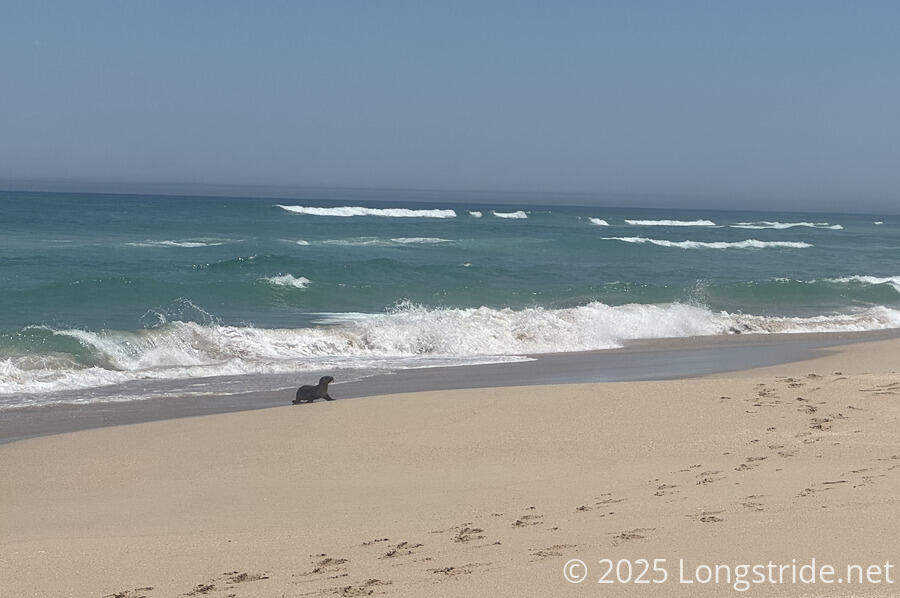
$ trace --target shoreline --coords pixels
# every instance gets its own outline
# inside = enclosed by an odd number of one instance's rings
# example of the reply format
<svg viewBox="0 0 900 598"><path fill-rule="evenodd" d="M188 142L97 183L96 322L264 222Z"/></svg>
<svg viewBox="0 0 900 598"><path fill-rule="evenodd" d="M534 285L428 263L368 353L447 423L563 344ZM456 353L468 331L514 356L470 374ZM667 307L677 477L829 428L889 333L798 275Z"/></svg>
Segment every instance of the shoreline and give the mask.
<svg viewBox="0 0 900 598"><path fill-rule="evenodd" d="M641 340L629 342L622 348L596 351L527 355L532 361L398 370L350 382L332 384L332 395L339 400L403 393L499 387L681 379L789 363L815 358L824 350L845 344L900 338L900 329L856 332L725 335ZM58 404L46 406L17 408L0 411L0 445L25 439L106 427L128 425L157 421L272 408L290 405L292 391L264 391L214 397L182 397L85 404Z"/></svg>
<svg viewBox="0 0 900 598"><path fill-rule="evenodd" d="M160 598L180 595L243 598L357 596L596 596L600 560L658 559L676 581L658 585L615 584L603 593L627 598L717 596L733 591L732 585L677 583L680 558L693 566L817 561L847 572L849 565L894 565L900 545L896 515L900 493L900 372L900 337L865 343L831 338L830 348L810 349L812 360L674 380L502 387L386 395L372 401L335 401L301 409L290 406L87 430L0 445L0 575L10 596ZM894 596L894 585L848 581L842 585L787 583L753 585L753 596ZM563 568L572 558L586 562L589 584L567 583ZM765 352L777 345L749 342ZM630 351L623 356L642 359L647 353Z"/></svg>

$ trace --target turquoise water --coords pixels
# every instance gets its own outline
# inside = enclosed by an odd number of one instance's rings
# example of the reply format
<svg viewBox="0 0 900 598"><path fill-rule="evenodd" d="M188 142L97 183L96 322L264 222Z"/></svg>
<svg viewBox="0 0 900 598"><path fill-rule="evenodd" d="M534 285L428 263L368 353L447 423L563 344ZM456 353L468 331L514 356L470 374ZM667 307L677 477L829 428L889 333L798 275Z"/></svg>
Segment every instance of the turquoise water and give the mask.
<svg viewBox="0 0 900 598"><path fill-rule="evenodd" d="M773 213L381 202L92 195L0 192L0 408L60 401L130 400L148 396L273 388L325 369L353 377L383 369L515 359L528 353L613 348L629 339L717 334L857 330L900 327L900 222L897 217L798 213Z"/></svg>

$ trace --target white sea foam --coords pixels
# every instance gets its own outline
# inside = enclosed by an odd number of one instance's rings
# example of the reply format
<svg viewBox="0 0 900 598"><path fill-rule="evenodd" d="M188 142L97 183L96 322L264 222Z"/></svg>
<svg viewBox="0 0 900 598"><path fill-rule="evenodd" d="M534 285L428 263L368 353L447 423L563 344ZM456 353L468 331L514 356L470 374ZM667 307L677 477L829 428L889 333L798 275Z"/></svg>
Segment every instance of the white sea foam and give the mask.
<svg viewBox="0 0 900 598"><path fill-rule="evenodd" d="M289 273L261 279L275 286L284 286L302 289L308 287L311 281L305 277L295 277Z"/></svg>
<svg viewBox="0 0 900 598"><path fill-rule="evenodd" d="M599 218L595 218L591 217L590 219L589 217L589 222L594 225L601 226L609 226L608 222L606 220Z"/></svg>
<svg viewBox="0 0 900 598"><path fill-rule="evenodd" d="M758 222L740 222L730 225L732 228L751 229L787 229L797 227L803 227L824 229L837 230L842 230L844 226L837 224L833 225L829 223L825 222L816 223L812 222L788 222L786 223L774 221L760 221Z"/></svg>
<svg viewBox="0 0 900 598"><path fill-rule="evenodd" d="M224 245L224 242L202 241L193 241L187 240L177 241L173 240L151 241L125 243L126 245L136 247L171 247L192 248L216 246Z"/></svg>
<svg viewBox="0 0 900 598"><path fill-rule="evenodd" d="M496 217L508 219L525 219L529 216L523 211L507 212L492 211L492 214Z"/></svg>
<svg viewBox="0 0 900 598"><path fill-rule="evenodd" d="M508 356L614 348L631 339L677 337L742 333L788 333L871 330L900 327L900 311L878 306L852 313L822 315L811 317L770 317L719 312L684 304L633 304L614 306L593 302L579 307L559 309L533 308L517 310L482 307L466 309L432 309L406 304L383 314L322 314L330 325L299 329L264 329L173 321L158 328L134 332L43 329L52 335L76 340L92 355L93 363L87 366L66 355L22 355L0 359L0 394L45 392L97 387L137 380L201 378L215 376L303 371L323 367L358 367L389 363L391 367L422 367L422 359L442 358L444 364L497 360L496 356Z"/></svg>
<svg viewBox="0 0 900 598"><path fill-rule="evenodd" d="M294 205L287 205L275 204L280 208L292 213L319 216L345 217L364 216L417 218L455 218L457 213L453 210L439 209L375 208L369 208L357 206L348 206L331 208L313 207Z"/></svg>
<svg viewBox="0 0 900 598"><path fill-rule="evenodd" d="M690 227L703 226L716 226L715 222L708 220L695 220L691 221L671 220L632 220L626 219L625 222L631 225L644 226L686 226Z"/></svg>
<svg viewBox="0 0 900 598"><path fill-rule="evenodd" d="M679 242L666 240L653 239L642 237L608 237L603 240L614 240L631 243L647 243L665 247L671 247L685 249L750 249L773 248L805 248L812 247L810 243L800 242L774 241L761 241L752 239L736 242L704 242L688 240Z"/></svg>
<svg viewBox="0 0 900 598"><path fill-rule="evenodd" d="M882 277L863 275L853 275L853 276L825 279L830 282L841 283L858 283L874 285L879 285L886 284L892 286L900 294L900 276Z"/></svg>
<svg viewBox="0 0 900 598"><path fill-rule="evenodd" d="M873 224L876 225L883 225L883 221L874 221Z"/></svg>
<svg viewBox="0 0 900 598"><path fill-rule="evenodd" d="M480 211L468 211L469 215L474 218L481 218L484 214Z"/></svg>
<svg viewBox="0 0 900 598"><path fill-rule="evenodd" d="M382 239L374 237L356 237L358 238L338 239L332 239L324 241L325 244L343 246L374 246L387 247L399 245L439 244L444 243L451 243L453 240L434 237L403 237L387 239Z"/></svg>
<svg viewBox="0 0 900 598"><path fill-rule="evenodd" d="M442 238L430 237L413 237L409 238L392 238L391 241L395 243L404 244L435 244L452 242L451 240Z"/></svg>
<svg viewBox="0 0 900 598"><path fill-rule="evenodd" d="M357 237L359 238L339 239L331 239L323 241L325 244L343 246L383 246L390 245L390 242L373 237Z"/></svg>
<svg viewBox="0 0 900 598"><path fill-rule="evenodd" d="M310 244L308 241L304 240L297 240L296 239L295 244L302 246L309 246Z"/></svg>

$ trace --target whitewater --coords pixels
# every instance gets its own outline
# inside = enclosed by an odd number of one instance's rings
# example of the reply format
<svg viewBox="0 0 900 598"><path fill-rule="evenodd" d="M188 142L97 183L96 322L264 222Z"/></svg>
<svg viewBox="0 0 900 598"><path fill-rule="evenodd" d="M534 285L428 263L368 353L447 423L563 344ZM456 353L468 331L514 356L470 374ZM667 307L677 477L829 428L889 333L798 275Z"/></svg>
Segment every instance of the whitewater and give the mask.
<svg viewBox="0 0 900 598"><path fill-rule="evenodd" d="M133 380L199 378L229 375L297 372L299 361L308 369L320 369L338 363L346 367L359 357L370 367L381 358L394 367L417 367L419 358L442 358L440 364L452 364L457 357L468 363L503 361L497 357L523 357L534 354L621 348L627 340L715 335L860 331L900 327L900 311L877 306L850 314L808 317L773 317L713 311L703 307L679 303L654 305L629 304L616 306L593 302L579 307L562 309L532 308L521 310L487 308L431 309L406 303L382 314L356 314L333 325L296 329L265 329L175 321L153 329L134 331L92 331L33 327L21 331L20 337L33 337L37 343L63 345L72 340L85 352L55 352L53 359L8 358L0 362L0 394L37 393L117 384Z"/></svg>
<svg viewBox="0 0 900 598"><path fill-rule="evenodd" d="M256 199L1 193L0 245L0 410L47 404L140 400L152 397L210 396L281 389L326 373L342 381L405 369L524 360L538 354L617 349L634 340L746 334L859 331L900 328L900 228L892 215L698 211L473 203L428 203Z"/></svg>

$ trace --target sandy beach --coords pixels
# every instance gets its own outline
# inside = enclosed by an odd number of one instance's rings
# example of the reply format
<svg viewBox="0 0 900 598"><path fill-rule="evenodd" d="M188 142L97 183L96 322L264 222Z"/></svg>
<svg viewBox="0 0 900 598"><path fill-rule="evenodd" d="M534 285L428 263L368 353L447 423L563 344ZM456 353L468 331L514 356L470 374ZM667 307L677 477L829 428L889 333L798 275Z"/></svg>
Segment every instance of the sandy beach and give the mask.
<svg viewBox="0 0 900 598"><path fill-rule="evenodd" d="M900 372L900 339L840 346L808 361L684 380L492 388L427 392L144 423L42 437L0 445L0 597L111 596L125 598L183 596L281 597L310 596L685 596L738 594L733 581L702 583L706 566L810 564L834 566L834 583L792 583L790 570L777 582L754 583L747 594L798 596L896 595L900 542L896 517L900 487ZM611 566L625 559L634 569L631 583L597 584ZM569 570L581 583L566 582L563 566L573 558L586 564ZM643 578L664 583L632 583L644 567L639 558L656 565ZM863 566L863 583L846 577L848 564Z"/></svg>

